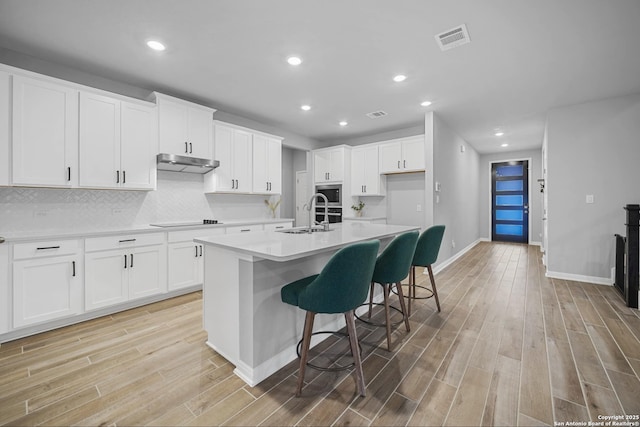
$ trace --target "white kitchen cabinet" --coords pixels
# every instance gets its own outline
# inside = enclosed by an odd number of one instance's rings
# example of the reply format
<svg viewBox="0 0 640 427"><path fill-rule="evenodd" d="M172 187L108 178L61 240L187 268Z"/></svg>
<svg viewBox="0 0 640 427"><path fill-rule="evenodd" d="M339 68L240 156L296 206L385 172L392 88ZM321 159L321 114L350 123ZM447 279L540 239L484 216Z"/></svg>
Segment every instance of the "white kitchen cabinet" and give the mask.
<svg viewBox="0 0 640 427"><path fill-rule="evenodd" d="M405 138L384 143L379 144L379 155L380 159L379 164L381 174L399 173L425 171L425 158L424 135L419 135L421 136Z"/></svg>
<svg viewBox="0 0 640 427"><path fill-rule="evenodd" d="M213 171L205 175L205 192L221 192L252 193L252 145L253 135L249 130L219 122L214 122L214 158L220 162L220 166Z"/></svg>
<svg viewBox="0 0 640 427"><path fill-rule="evenodd" d="M13 80L12 129L12 184L19 186L75 187L78 181L78 90L52 82L14 75Z"/></svg>
<svg viewBox="0 0 640 427"><path fill-rule="evenodd" d="M192 286L202 285L204 272L204 250L203 245L193 242L194 237L216 235L225 233L225 229L222 227L170 232L168 232L168 291L185 288Z"/></svg>
<svg viewBox="0 0 640 427"><path fill-rule="evenodd" d="M314 151L314 173L315 183L336 182L341 182L344 180L345 162L345 147L336 147L338 148L323 149Z"/></svg>
<svg viewBox="0 0 640 427"><path fill-rule="evenodd" d="M155 188L155 109L149 106L133 104L110 97L88 92L80 92L80 103L79 166L80 172L79 187L121 189L136 189L149 190Z"/></svg>
<svg viewBox="0 0 640 427"><path fill-rule="evenodd" d="M282 143L280 139L260 134L253 134L253 192L263 194L280 194L282 191Z"/></svg>
<svg viewBox="0 0 640 427"><path fill-rule="evenodd" d="M34 243L16 244L14 248L13 277L13 327L17 328L74 315L82 313L82 270L80 250L80 241L65 241L61 242L47 241Z"/></svg>
<svg viewBox="0 0 640 427"><path fill-rule="evenodd" d="M208 159L212 159L212 125L214 109L161 94L155 93L158 107L159 143L160 152Z"/></svg>
<svg viewBox="0 0 640 427"><path fill-rule="evenodd" d="M9 273L10 269L9 254L9 243L0 243L0 334L6 333L11 329L12 307L11 296L10 277Z"/></svg>
<svg viewBox="0 0 640 427"><path fill-rule="evenodd" d="M354 148L352 151L351 163L352 189L351 191L353 196L373 196L384 195L385 192L384 179L379 172L379 164L378 145L373 144Z"/></svg>
<svg viewBox="0 0 640 427"><path fill-rule="evenodd" d="M114 236L85 239L85 310L91 310L104 307L147 296L163 293L167 291L166 260L166 249L164 233L142 234L135 237L127 236Z"/></svg>
<svg viewBox="0 0 640 427"><path fill-rule="evenodd" d="M7 73L0 70L0 186L8 186L10 183L10 149L9 151L11 137L10 130L10 112L11 106L10 101L11 85L11 76Z"/></svg>

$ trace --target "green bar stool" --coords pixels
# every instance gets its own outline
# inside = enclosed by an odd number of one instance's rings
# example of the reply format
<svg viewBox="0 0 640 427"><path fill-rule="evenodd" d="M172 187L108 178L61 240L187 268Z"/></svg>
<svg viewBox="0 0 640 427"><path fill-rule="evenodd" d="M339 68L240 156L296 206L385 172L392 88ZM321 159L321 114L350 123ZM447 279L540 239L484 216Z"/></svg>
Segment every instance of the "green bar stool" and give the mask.
<svg viewBox="0 0 640 427"><path fill-rule="evenodd" d="M319 313L336 314L340 313L344 314L349 338L351 351L354 361L358 390L361 396L365 396L365 387L358 342L355 326L354 310L363 303L366 299L380 244L378 240L355 243L344 247L334 254L319 274L310 276L285 285L281 290L281 298L284 303L293 305L307 311L305 319L296 396L300 396L304 381L305 371L315 315Z"/></svg>
<svg viewBox="0 0 640 427"><path fill-rule="evenodd" d="M445 225L434 225L423 232L419 237L411 265L411 269L409 277L408 294L408 315L411 316L411 299L425 299L434 297L436 302L438 312L442 311L441 310L435 282L432 269L432 264L436 262L445 230ZM423 286L416 285L416 267L426 267L429 275L432 288L431 290ZM429 295L422 297L416 296L416 288L419 287L425 289L429 292Z"/></svg>
<svg viewBox="0 0 640 427"><path fill-rule="evenodd" d="M386 318L384 324L371 322L358 317L359 320L377 326L385 326L387 337L387 349L391 352L391 309L397 309L389 305L389 296L391 288L395 285L398 293L403 319L407 333L410 331L409 321L402 290L401 282L409 273L411 262L416 246L419 234L417 231L405 233L394 238L378 257L376 263L370 286L368 319L372 318L371 317L373 303L374 283L382 285L383 289L385 313Z"/></svg>

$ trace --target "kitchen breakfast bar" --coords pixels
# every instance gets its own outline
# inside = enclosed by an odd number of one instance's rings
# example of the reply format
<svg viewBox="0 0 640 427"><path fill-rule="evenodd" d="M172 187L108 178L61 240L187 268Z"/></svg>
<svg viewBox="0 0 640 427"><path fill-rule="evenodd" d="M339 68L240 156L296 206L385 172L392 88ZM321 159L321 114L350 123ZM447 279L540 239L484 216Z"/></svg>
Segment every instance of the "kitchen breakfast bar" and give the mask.
<svg viewBox="0 0 640 427"><path fill-rule="evenodd" d="M286 230L255 232L197 238L196 242L204 245L203 323L208 336L207 344L237 367L234 372L248 384L254 386L296 358L296 344L301 340L305 311L281 302L280 291L283 285L319 272L338 249L352 243L373 239L380 240L382 250L395 236L420 227L354 223L349 222L338 225L331 224L331 230L295 234ZM344 317L340 315L322 315L317 318L314 330L338 330L344 326ZM311 343L317 344L319 338Z"/></svg>

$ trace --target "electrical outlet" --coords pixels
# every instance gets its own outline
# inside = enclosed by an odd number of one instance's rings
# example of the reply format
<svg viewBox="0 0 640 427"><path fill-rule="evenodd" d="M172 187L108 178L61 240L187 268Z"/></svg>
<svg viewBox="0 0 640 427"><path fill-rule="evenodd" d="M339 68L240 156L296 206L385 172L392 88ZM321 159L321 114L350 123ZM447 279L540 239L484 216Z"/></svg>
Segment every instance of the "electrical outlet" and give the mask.
<svg viewBox="0 0 640 427"><path fill-rule="evenodd" d="M112 215L119 215L123 213L123 210L122 209L114 208L116 209L112 209Z"/></svg>
<svg viewBox="0 0 640 427"><path fill-rule="evenodd" d="M422 211L422 207L421 204L417 204L416 209L417 212L421 212Z"/></svg>
<svg viewBox="0 0 640 427"><path fill-rule="evenodd" d="M34 217L45 217L49 215L49 211L45 210L41 210L39 211L34 211Z"/></svg>
<svg viewBox="0 0 640 427"><path fill-rule="evenodd" d="M586 195L586 203L589 204L593 204L594 202L594 196L592 195Z"/></svg>

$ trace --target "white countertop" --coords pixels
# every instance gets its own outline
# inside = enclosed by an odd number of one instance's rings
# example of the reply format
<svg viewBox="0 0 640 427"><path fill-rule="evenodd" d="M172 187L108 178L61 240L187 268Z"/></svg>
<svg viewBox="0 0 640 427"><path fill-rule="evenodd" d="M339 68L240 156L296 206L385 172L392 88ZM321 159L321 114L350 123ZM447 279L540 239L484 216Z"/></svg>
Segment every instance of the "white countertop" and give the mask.
<svg viewBox="0 0 640 427"><path fill-rule="evenodd" d="M74 239L122 234L146 233L155 232L166 232L188 230L218 228L228 226L291 222L295 220L288 218L254 218L256 219L233 220L220 220L220 224L203 224L167 227L160 227L148 225L138 225L108 228L78 229L60 229L27 231L9 232L0 232L0 235L5 238L5 242L19 242L39 240L62 239Z"/></svg>
<svg viewBox="0 0 640 427"><path fill-rule="evenodd" d="M384 216L379 216L369 217L365 216L357 217L353 216L355 217L343 217L343 221L368 221L385 220L388 218Z"/></svg>
<svg viewBox="0 0 640 427"><path fill-rule="evenodd" d="M350 222L339 225L331 224L331 231L325 232L316 232L309 234L291 234L274 231L266 231L214 236L193 239L196 243L227 249L240 254L277 261L287 261L312 255L330 250L334 250L347 244L373 239L389 237L405 232L419 229L419 227L378 224L371 224L359 222Z"/></svg>

